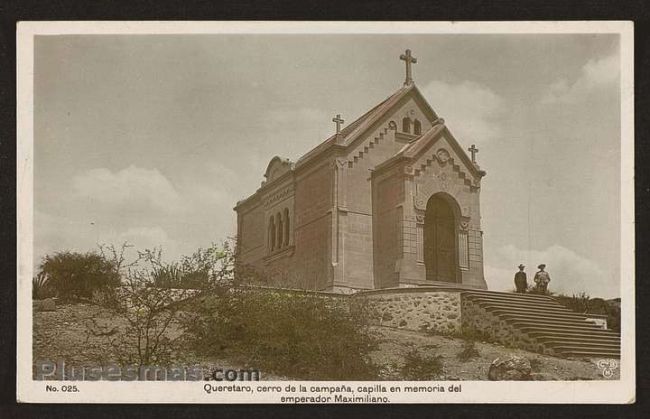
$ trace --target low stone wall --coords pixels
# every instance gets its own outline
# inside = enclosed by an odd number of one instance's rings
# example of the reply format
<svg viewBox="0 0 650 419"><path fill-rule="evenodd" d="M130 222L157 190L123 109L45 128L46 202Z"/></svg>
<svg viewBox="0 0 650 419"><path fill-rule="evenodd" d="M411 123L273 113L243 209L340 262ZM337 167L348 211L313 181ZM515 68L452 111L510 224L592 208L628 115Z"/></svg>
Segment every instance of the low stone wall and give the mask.
<svg viewBox="0 0 650 419"><path fill-rule="evenodd" d="M462 298L462 326L466 331L475 333L480 336L489 341L498 342L506 346L520 348L525 350L553 355L553 353L542 345L538 343L497 316L481 307L477 304L466 298Z"/></svg>
<svg viewBox="0 0 650 419"><path fill-rule="evenodd" d="M353 298L365 298L369 304L374 317L373 323L381 326L420 331L429 331L440 334L451 334L460 332L462 324L461 317L461 301L460 290L447 289L413 288L395 288L356 293Z"/></svg>
<svg viewBox="0 0 650 419"><path fill-rule="evenodd" d="M488 339L500 342L506 345L534 351L544 350L537 343L502 320L462 296L464 288L428 287L396 288L362 291L352 294L265 287L250 287L249 290L255 292L265 292L322 298L333 301L359 301L368 303L371 323L379 326L418 331L428 331L438 334L452 334L461 333L464 329L481 334Z"/></svg>

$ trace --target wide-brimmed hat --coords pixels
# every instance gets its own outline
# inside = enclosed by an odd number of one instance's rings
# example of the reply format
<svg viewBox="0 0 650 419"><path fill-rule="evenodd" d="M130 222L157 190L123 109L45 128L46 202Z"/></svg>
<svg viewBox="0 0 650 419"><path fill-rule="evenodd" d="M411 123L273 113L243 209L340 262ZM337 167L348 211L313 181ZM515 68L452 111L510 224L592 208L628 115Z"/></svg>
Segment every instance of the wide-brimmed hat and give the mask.
<svg viewBox="0 0 650 419"><path fill-rule="evenodd" d="M540 264L539 266L538 264L538 269L542 269L546 267L546 265L544 264Z"/></svg>
<svg viewBox="0 0 650 419"><path fill-rule="evenodd" d="M517 267L520 268L525 268L525 265L521 264Z"/></svg>

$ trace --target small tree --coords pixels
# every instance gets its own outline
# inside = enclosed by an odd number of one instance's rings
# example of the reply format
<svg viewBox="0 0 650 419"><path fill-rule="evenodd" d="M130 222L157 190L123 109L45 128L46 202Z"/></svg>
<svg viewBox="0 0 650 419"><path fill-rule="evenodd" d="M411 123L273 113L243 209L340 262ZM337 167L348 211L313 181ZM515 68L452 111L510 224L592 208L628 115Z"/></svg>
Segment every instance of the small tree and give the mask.
<svg viewBox="0 0 650 419"><path fill-rule="evenodd" d="M100 254L95 252L84 253L65 251L45 256L40 264L38 277L56 292L60 298L91 298L94 290L109 287L119 286L120 278L115 265Z"/></svg>
<svg viewBox="0 0 650 419"><path fill-rule="evenodd" d="M106 299L116 303L117 314L124 319L127 326L121 332L106 337L118 360L124 365L136 365L140 367L168 364L172 359L172 354L176 339L180 336L170 337L170 331L187 299L207 291L232 279L232 249L227 243L220 247L215 245L205 249L200 249L191 256L182 258L179 262L168 263L163 261L161 249L146 250L138 253L137 259L129 264L125 262L124 251L128 246L125 242L119 250L112 246L101 246L102 254L110 257L122 278L122 285L117 292L115 298Z"/></svg>

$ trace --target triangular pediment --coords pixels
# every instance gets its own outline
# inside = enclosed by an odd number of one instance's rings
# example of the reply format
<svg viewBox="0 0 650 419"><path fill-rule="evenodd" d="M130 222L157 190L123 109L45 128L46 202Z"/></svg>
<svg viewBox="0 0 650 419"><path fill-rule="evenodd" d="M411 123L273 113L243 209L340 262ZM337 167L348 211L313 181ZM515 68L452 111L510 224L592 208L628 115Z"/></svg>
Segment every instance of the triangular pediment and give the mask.
<svg viewBox="0 0 650 419"><path fill-rule="evenodd" d="M478 165L472 161L463 148L444 123L444 120L439 118L429 130L406 145L393 157L377 167L377 170L381 170L394 164L400 161L408 161L417 175L435 160L444 165L450 160L459 172L465 173L477 181L487 174Z"/></svg>
<svg viewBox="0 0 650 419"><path fill-rule="evenodd" d="M296 166L299 167L320 155L331 147L336 146L348 149L353 149L359 143L367 139L368 134L381 125L386 125L391 121L396 124L400 124L404 115L398 113L403 110L404 104L410 101L413 103L411 110L415 109L422 119L423 130L429 127L433 121L437 120L438 116L415 85L411 84L401 88L392 95L343 128L340 133L333 135L297 160Z"/></svg>
<svg viewBox="0 0 650 419"><path fill-rule="evenodd" d="M405 116L410 116L405 113L404 105L410 102L414 105L408 110L412 113L416 112L420 115L424 122L432 123L439 118L433 109L426 100L417 87L414 84L403 88L401 94L395 95L382 106L373 116L366 119L363 123L358 125L345 139L344 144L348 146L364 136L369 131L378 125L384 124L388 121L392 121L399 126Z"/></svg>

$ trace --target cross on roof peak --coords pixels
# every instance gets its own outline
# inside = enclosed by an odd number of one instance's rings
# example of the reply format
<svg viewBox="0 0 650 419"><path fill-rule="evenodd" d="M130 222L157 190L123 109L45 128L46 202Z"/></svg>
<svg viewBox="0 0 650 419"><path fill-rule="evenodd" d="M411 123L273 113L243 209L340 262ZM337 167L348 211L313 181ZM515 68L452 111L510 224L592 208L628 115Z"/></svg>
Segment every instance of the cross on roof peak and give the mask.
<svg viewBox="0 0 650 419"><path fill-rule="evenodd" d="M340 114L337 114L336 117L335 117L331 120L336 123L336 133L339 134L340 132L341 125L344 123L344 120L342 119Z"/></svg>
<svg viewBox="0 0 650 419"><path fill-rule="evenodd" d="M406 86L413 84L412 74L412 70L411 65L417 63L417 58L413 57L410 49L406 49L405 54L400 54L400 60L405 61L406 67L406 78L404 84Z"/></svg>
<svg viewBox="0 0 650 419"><path fill-rule="evenodd" d="M471 159L473 163L476 163L476 155L479 151L478 147L477 149L475 145L476 144L472 144L470 148L468 148L468 150L471 154Z"/></svg>

